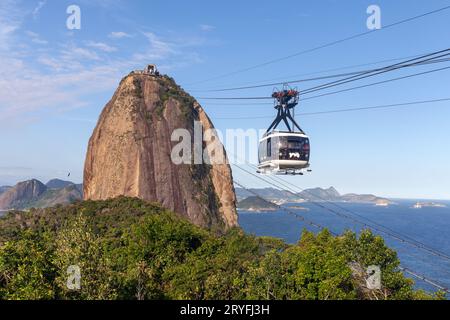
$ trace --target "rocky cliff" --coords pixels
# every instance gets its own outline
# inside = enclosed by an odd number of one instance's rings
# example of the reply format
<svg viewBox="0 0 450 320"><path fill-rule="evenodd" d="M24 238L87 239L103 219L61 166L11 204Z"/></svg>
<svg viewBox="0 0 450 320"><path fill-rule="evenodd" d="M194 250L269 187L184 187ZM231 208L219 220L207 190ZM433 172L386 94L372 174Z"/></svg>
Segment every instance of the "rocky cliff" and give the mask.
<svg viewBox="0 0 450 320"><path fill-rule="evenodd" d="M176 142L171 141L172 132L176 129L187 129L193 140L194 132L194 120L200 121L204 130L214 127L200 105L170 78L166 76L155 76L133 73L123 79L111 100L104 108L89 142L84 171L84 186L83 193L85 199L99 200L117 197L123 195L161 203L165 207L187 218L197 225L222 230L237 225L236 201L230 168L228 164L174 164L171 160L171 151Z"/></svg>
<svg viewBox="0 0 450 320"><path fill-rule="evenodd" d="M46 185L35 179L20 182L13 187L9 187L2 193L0 193L0 210L16 209L20 210L32 208L44 208L54 206L59 204L66 205L82 199L82 186L68 181L64 181L56 179L52 180Z"/></svg>
<svg viewBox="0 0 450 320"><path fill-rule="evenodd" d="M29 204L37 200L47 189L44 184L37 180L33 179L28 181L21 182L12 188L8 189L7 191L0 195L0 209L10 209L15 208L19 209L25 207Z"/></svg>

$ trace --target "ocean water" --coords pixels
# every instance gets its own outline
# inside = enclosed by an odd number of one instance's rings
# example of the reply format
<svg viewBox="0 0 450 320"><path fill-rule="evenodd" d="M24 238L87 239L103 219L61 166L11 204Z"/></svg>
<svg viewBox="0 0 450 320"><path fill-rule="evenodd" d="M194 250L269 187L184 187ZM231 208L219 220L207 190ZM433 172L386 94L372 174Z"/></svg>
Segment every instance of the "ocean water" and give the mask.
<svg viewBox="0 0 450 320"><path fill-rule="evenodd" d="M344 215L373 226L379 229L388 228L387 232L401 234L403 238L413 239L450 256L450 201L433 201L447 205L445 208L425 207L418 209L411 208L418 201L428 202L424 200L394 200L396 204L385 207L379 207L372 204L340 203L319 203L319 206L313 203L291 204L308 208L309 211L289 208L290 211L307 219L327 228L333 232L339 234L348 229L358 232L363 229L370 228L375 233L383 236L387 245L397 251L402 266L434 280L445 288L450 288L450 261L444 258L437 257L427 252L388 236L384 232L379 232L370 227L364 226L350 219L341 216ZM254 213L243 211L239 211L239 224L248 233L260 236L270 236L284 239L287 243L295 243L299 240L302 230L306 228L317 233L318 229L303 222L298 217L283 210L269 213ZM416 282L416 287L432 292L437 291L434 287L423 281L405 273ZM340 214L331 213L328 208ZM283 206L289 207L290 203Z"/></svg>

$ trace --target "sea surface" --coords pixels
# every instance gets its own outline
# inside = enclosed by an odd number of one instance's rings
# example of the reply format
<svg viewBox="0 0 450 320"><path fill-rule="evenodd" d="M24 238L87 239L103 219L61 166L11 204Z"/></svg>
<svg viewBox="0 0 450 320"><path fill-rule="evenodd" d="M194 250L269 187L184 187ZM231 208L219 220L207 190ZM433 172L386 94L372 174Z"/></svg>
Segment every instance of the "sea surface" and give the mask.
<svg viewBox="0 0 450 320"><path fill-rule="evenodd" d="M371 228L373 232L382 235L387 245L397 251L402 266L422 275L434 280L445 288L450 288L450 260L434 256L428 252L402 242L395 238L367 226L371 225L390 234L399 233L401 237L417 241L450 256L450 201L437 200L432 202L446 204L446 208L426 207L417 210L411 207L417 202L431 202L427 200L408 200L394 199L395 204L387 207L381 207L370 204L344 203L331 203L327 202L319 203L286 204L282 206L288 208L290 213L283 210L266 213L257 213L239 210L239 224L248 233L260 236L270 236L284 239L287 243L297 243L304 228L317 233L318 229L303 222L298 216L301 216L328 229L333 232L339 234L348 229L358 232L363 229ZM437 289L424 281L407 274L404 274L416 281L416 287L433 292ZM306 207L309 211L289 208L290 205ZM354 220L366 223L365 226Z"/></svg>

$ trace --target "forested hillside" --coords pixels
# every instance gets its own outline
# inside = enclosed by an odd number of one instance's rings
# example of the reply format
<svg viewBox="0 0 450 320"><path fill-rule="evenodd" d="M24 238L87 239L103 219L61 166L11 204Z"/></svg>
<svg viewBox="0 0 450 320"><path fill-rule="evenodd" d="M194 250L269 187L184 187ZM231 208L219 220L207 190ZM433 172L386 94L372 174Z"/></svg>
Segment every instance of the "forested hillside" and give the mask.
<svg viewBox="0 0 450 320"><path fill-rule="evenodd" d="M410 299L433 298L422 292L413 290L412 281L405 278L398 269L399 262L395 252L385 246L383 239L365 231L358 237L350 232L335 238L325 230L317 235L304 231L297 245L288 245L278 239L250 236L235 228L220 236L200 228L155 204L150 204L138 199L122 197L106 201L86 201L67 206L32 210L28 212L12 212L0 219L0 299ZM381 265L383 287L379 290L367 290L364 282L354 271L355 264L363 268L369 265ZM68 290L67 285L67 267L76 264L81 270L81 290Z"/></svg>

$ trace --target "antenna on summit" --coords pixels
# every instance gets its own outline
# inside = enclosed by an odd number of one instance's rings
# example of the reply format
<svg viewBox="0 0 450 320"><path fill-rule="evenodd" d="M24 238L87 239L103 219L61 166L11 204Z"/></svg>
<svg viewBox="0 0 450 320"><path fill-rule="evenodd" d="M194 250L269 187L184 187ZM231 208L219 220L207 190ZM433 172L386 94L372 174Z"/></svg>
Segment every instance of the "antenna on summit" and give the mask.
<svg viewBox="0 0 450 320"><path fill-rule="evenodd" d="M149 64L142 70L136 70L131 72L131 74L140 74L152 76L156 76L156 77L160 76L160 74L155 64Z"/></svg>
<svg viewBox="0 0 450 320"><path fill-rule="evenodd" d="M145 68L143 73L149 75L159 76L159 71L157 69L156 65L152 64L150 64Z"/></svg>

